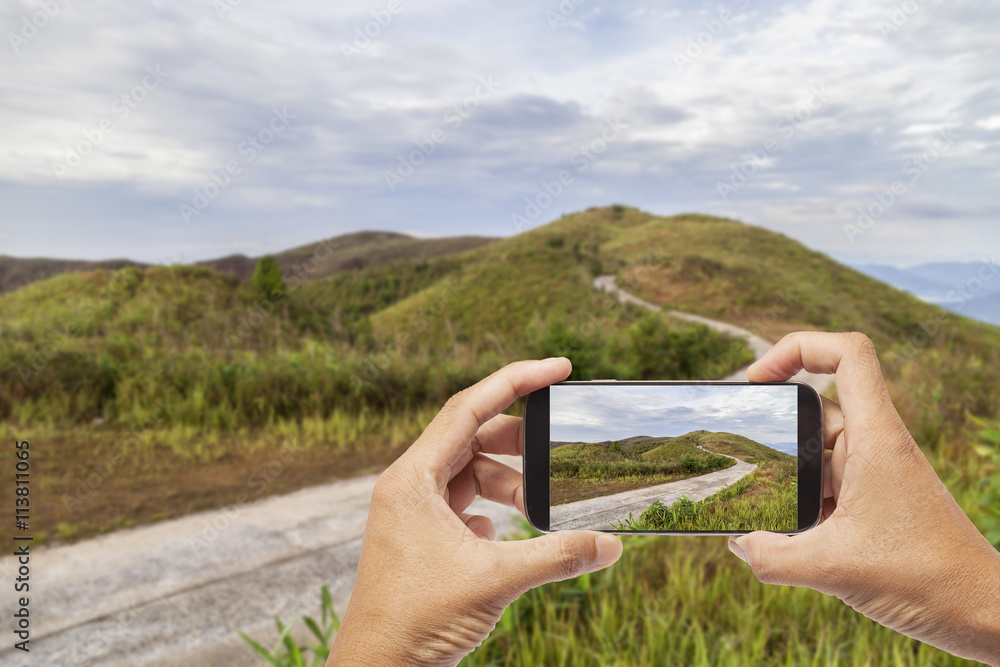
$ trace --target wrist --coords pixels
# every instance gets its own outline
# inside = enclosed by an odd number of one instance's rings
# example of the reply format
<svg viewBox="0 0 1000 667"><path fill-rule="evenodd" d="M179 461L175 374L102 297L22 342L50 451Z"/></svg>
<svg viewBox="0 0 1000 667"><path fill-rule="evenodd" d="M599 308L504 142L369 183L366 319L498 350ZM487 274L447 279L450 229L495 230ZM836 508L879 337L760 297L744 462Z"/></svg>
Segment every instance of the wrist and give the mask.
<svg viewBox="0 0 1000 667"><path fill-rule="evenodd" d="M326 667L348 667L378 665L389 667L396 665L412 664L414 655L405 653L403 647L405 643L398 636L393 639L393 633L383 624L373 619L350 618L346 615L344 621L338 631Z"/></svg>
<svg viewBox="0 0 1000 667"><path fill-rule="evenodd" d="M942 647L955 654L995 666L1000 665L1000 554L983 540L983 548L969 555L970 575L962 586L953 586L952 594L954 617L959 622L954 629L955 647Z"/></svg>
<svg viewBox="0 0 1000 667"><path fill-rule="evenodd" d="M990 547L983 559L982 569L983 573L979 588L978 604L969 605L968 622L973 636L970 645L977 648L976 653L970 657L995 666L1000 665L1000 553Z"/></svg>

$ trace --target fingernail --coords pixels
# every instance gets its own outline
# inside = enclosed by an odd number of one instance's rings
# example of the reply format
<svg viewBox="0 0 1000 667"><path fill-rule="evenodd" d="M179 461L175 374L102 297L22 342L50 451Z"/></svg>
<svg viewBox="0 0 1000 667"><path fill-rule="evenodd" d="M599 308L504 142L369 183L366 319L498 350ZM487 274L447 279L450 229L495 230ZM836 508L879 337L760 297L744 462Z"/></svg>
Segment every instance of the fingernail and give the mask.
<svg viewBox="0 0 1000 667"><path fill-rule="evenodd" d="M738 538L729 538L728 545L732 553L745 562L748 562L746 551L742 544L741 545Z"/></svg>
<svg viewBox="0 0 1000 667"><path fill-rule="evenodd" d="M559 361L565 359L565 357L549 357L544 359L543 358L542 362L546 362Z"/></svg>
<svg viewBox="0 0 1000 667"><path fill-rule="evenodd" d="M601 535L596 538L597 557L596 562L596 567L601 568L606 566L616 561L621 556L623 548L622 542L616 537L611 535Z"/></svg>

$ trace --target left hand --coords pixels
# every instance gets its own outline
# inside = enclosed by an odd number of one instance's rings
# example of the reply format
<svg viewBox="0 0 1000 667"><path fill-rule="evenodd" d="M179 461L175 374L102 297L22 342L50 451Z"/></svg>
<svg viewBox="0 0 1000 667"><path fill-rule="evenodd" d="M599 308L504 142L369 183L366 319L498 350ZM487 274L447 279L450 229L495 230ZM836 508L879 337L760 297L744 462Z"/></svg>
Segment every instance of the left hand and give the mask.
<svg viewBox="0 0 1000 667"><path fill-rule="evenodd" d="M327 665L454 665L482 643L497 623L506 607L528 589L607 567L619 558L623 547L617 536L587 531L562 531L523 541L493 542L497 532L490 518L464 513L477 495L524 511L521 474L482 453L521 455L521 418L499 414L518 397L567 378L572 367L567 359L515 362L451 398L414 444L379 477L374 489L354 590Z"/></svg>

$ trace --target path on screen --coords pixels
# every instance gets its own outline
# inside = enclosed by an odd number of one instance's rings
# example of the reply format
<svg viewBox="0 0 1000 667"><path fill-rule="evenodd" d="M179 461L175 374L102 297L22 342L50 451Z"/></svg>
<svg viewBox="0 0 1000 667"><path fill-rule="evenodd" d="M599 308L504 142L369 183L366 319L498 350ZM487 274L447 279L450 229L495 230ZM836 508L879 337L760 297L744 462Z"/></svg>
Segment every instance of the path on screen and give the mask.
<svg viewBox="0 0 1000 667"><path fill-rule="evenodd" d="M755 470L758 466L727 455L722 455L737 461L735 466L696 477L646 488L559 505L550 509L550 525L552 529L565 530L581 529L592 530L614 530L616 523L632 518L638 519L641 513L658 499L668 508L683 496L692 501L703 500L741 479Z"/></svg>
<svg viewBox="0 0 1000 667"><path fill-rule="evenodd" d="M273 615L289 620L299 615L318 615L320 585L329 583L337 608L342 612L353 583L375 475L310 488L233 508L212 511L118 532L72 545L32 551L32 616L31 655L0 645L0 664L11 667L44 664L158 665L213 664L222 667L260 663L234 632L237 628L265 643L275 637ZM756 357L762 355L772 343L738 327L690 314L671 312L674 317L704 324L720 332L746 338ZM515 511L479 500L467 511L491 516L501 535L515 527ZM596 278L594 287L614 293L619 300L656 310L660 309L617 288L613 275ZM801 374L795 377L824 392L831 382L828 377ZM7 579L17 566L11 556L0 559L0 577ZM520 458L500 457L511 466L520 469ZM723 379L745 380L745 368ZM10 597L0 601L0 613L7 615Z"/></svg>

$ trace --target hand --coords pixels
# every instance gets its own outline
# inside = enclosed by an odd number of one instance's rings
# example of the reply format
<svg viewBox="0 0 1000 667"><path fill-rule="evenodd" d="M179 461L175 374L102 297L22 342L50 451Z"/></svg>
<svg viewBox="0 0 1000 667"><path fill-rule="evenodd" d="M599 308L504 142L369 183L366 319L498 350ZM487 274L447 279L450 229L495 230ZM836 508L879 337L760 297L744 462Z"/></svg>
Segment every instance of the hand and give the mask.
<svg viewBox="0 0 1000 667"><path fill-rule="evenodd" d="M489 518L464 513L477 495L524 511L521 474L482 453L517 455L521 454L521 418L498 414L521 396L566 378L572 368L566 358L513 363L450 399L416 442L382 474L375 485L353 592L327 665L454 665L484 641L507 606L530 588L604 568L619 559L623 546L616 536L584 531L559 532L524 541L494 542L496 531Z"/></svg>
<svg viewBox="0 0 1000 667"><path fill-rule="evenodd" d="M749 564L760 582L808 587L837 597L867 617L911 637L958 655L997 665L1000 660L1000 555L980 534L951 497L905 427L888 394L872 342L861 334L800 333L787 336L747 371L751 382L785 381L803 368L814 373L835 374L841 406L825 398L824 437L828 463L825 469L823 521L816 528L794 536L760 532L729 539L730 550Z"/></svg>

